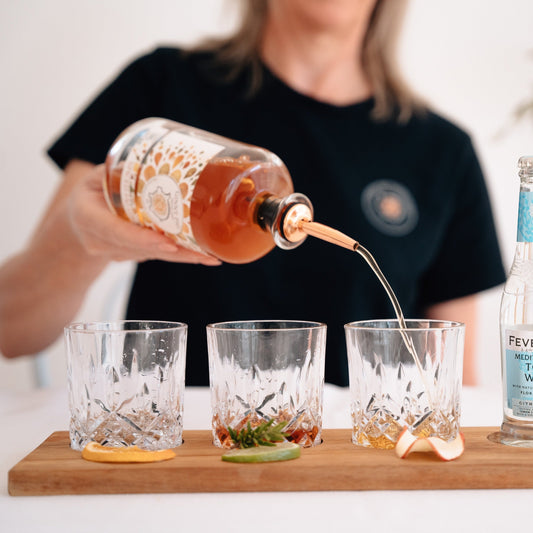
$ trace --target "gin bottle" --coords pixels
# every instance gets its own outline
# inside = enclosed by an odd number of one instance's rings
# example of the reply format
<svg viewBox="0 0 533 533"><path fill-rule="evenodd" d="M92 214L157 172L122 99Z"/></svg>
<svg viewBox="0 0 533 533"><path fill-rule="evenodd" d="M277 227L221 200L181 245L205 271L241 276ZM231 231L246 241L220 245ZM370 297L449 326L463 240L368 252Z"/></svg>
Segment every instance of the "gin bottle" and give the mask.
<svg viewBox="0 0 533 533"><path fill-rule="evenodd" d="M503 422L501 426L500 440L505 444L517 446L533 447L533 157L520 157L519 164L520 187L517 232L517 241L514 259L508 279L504 287L500 312L501 356L502 360L503 416Z"/></svg>
<svg viewBox="0 0 533 533"><path fill-rule="evenodd" d="M119 136L110 149L106 161L106 177L104 183L104 192L108 205L118 216L163 233L185 248L210 254L228 263L244 263L253 261L265 255L276 245L284 249L294 248L304 241L306 234L298 229L298 220L312 221L312 205L305 195L294 193L291 178L283 162L272 152L165 119L147 118L132 125Z"/></svg>

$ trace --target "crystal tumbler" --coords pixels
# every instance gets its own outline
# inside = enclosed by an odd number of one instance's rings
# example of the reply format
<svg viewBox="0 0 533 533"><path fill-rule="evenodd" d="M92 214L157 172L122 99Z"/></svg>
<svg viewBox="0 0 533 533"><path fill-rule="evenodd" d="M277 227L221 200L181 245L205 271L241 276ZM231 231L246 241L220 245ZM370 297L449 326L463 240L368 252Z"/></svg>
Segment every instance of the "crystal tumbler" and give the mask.
<svg viewBox="0 0 533 533"><path fill-rule="evenodd" d="M436 436L450 441L458 435L460 421L460 404L464 342L464 323L430 320L406 320L406 329L400 328L397 320L355 322L345 325L345 330L348 354L352 420L353 424L352 441L357 445L386 449L394 447L400 433L405 425L416 437Z"/></svg>
<svg viewBox="0 0 533 533"><path fill-rule="evenodd" d="M313 446L321 442L326 325L316 322L274 320L276 321L246 321L209 324L207 328L211 397L213 417L212 424L214 445L225 448L234 446L227 427L239 431L249 424L252 428L265 421L287 422L284 431L288 433L287 439L303 446Z"/></svg>
<svg viewBox="0 0 533 533"><path fill-rule="evenodd" d="M111 322L74 323L65 328L67 363L68 391L70 410L70 440L72 449L81 450L91 441L114 447L137 445L140 449L156 450L176 447L182 443L182 426L187 327L184 323L149 321L118 321Z"/></svg>

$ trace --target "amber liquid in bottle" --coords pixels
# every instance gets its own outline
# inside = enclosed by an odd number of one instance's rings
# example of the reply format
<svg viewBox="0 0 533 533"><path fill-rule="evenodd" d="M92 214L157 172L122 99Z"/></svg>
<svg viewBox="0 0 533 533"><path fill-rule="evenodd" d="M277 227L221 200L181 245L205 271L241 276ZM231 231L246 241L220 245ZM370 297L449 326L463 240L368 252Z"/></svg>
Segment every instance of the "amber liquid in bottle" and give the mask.
<svg viewBox="0 0 533 533"><path fill-rule="evenodd" d="M193 194L190 213L192 230L199 245L208 252L225 261L233 263L244 263L258 259L274 248L275 244L271 233L261 228L257 221L258 210L266 197L272 194L282 198L293 192L290 179L284 174L283 169L271 167L264 163L259 164L244 157L236 159L223 158L211 160L200 175Z"/></svg>
<svg viewBox="0 0 533 533"><path fill-rule="evenodd" d="M285 197L293 192L292 184L284 168L272 167L265 163L254 162L245 157L238 158L215 158L208 162L200 174L193 193L190 208L190 215L192 232L196 241L205 252L231 263L244 263L256 260L271 251L275 245L272 234L257 223L258 211L265 198L273 194L279 197ZM122 166L117 166L108 173L107 184L109 197L115 211L120 217L129 220L122 203L120 189ZM138 217L143 224L140 200L135 190Z"/></svg>

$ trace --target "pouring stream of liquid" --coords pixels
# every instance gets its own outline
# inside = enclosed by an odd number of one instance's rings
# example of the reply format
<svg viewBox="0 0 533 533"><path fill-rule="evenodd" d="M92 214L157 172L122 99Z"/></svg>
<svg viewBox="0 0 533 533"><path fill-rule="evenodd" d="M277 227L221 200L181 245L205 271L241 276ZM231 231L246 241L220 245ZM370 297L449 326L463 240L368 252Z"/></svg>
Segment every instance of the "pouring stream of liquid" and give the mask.
<svg viewBox="0 0 533 533"><path fill-rule="evenodd" d="M428 395L428 399L431 409L433 409L433 401L430 387L425 377L421 363L411 338L407 333L407 328L402 310L400 306L397 298L388 281L382 272L372 254L357 241L351 238L339 231L319 223L303 220L299 224L299 229L308 235L315 237L359 253L365 260L376 275L383 286L393 306L400 328L400 333L407 349L413 358L419 372L425 388Z"/></svg>

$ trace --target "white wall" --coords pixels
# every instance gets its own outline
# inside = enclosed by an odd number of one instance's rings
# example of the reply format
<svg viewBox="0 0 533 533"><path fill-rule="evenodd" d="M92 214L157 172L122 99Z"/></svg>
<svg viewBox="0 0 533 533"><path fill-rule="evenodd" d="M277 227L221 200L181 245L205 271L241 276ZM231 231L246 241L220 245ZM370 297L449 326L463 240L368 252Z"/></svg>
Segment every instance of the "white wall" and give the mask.
<svg viewBox="0 0 533 533"><path fill-rule="evenodd" d="M0 200L1 204L0 261L19 250L28 239L59 180L58 172L44 154L44 149L91 97L131 58L159 43L189 44L206 35L225 33L231 30L236 17L230 1L204 0L93 0L89 2L74 2L67 0L19 0L0 2ZM510 124L513 110L527 98L533 99L533 40L531 33L533 2L529 0L412 0L401 51L401 60L409 81L441 112L457 122L472 134L487 177L506 265L510 264L514 248L517 187L516 163L520 155L533 154L533 118L518 124ZM483 320L479 352L482 383L498 385L499 365L497 324L499 289L482 296ZM92 319L99 318L117 279L129 274L131 265L114 265L96 284L78 318ZM22 389L32 386L33 364L26 358L15 361L0 360L0 387ZM59 341L47 355L53 384L62 386L65 376L62 346Z"/></svg>

